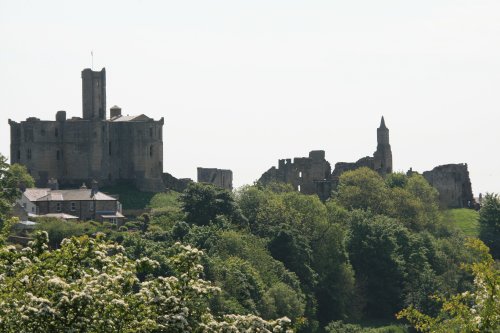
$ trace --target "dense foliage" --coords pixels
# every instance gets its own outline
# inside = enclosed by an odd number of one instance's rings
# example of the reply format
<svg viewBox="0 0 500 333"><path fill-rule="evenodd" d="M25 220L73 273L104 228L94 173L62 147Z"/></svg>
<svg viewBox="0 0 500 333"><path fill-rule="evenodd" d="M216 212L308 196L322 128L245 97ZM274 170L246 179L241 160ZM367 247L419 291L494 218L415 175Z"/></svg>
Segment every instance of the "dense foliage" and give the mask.
<svg viewBox="0 0 500 333"><path fill-rule="evenodd" d="M494 258L500 259L500 196L497 194L487 193L483 199L479 215L480 231L480 237L485 244L490 248Z"/></svg>
<svg viewBox="0 0 500 333"><path fill-rule="evenodd" d="M183 193L168 192L154 195L149 203L150 212L120 227L93 222L65 223L58 221L41 221L38 228L48 232L50 241L38 237L29 249L18 251L4 247L5 258L14 257L4 269L10 269L3 293L13 299L5 304L32 304L27 295L47 299L52 310L64 297L47 282L56 277L78 292L86 288L82 273L91 281L106 273L103 284L113 297L125 301L125 307L120 308L108 299L103 288L89 309L96 308L116 327L118 317L128 329L150 326L142 331L161 332L180 310L159 302L152 304L141 295L168 292L182 301L185 330L223 331L233 325L240 329L262 325L268 328L289 326L281 317L290 318L289 328L299 332L408 332L405 321L396 322L395 314L406 308L400 315L418 327L422 322L446 323L448 300L458 299L464 307L477 303L479 272L485 270L498 274L492 261L477 247L464 247L466 236L449 226L438 209L436 191L418 174L393 173L384 179L366 167L342 174L338 187L330 200L322 203L317 196L300 194L284 183L246 186L233 193L206 184L193 184ZM492 304L479 316L491 318L498 314L498 295ZM81 325L98 325L89 311L82 314ZM496 210L482 208L483 221L494 221ZM77 275L66 275L64 265L82 272ZM180 287L184 277L186 285L200 284L189 291ZM26 292L14 296L8 293L14 286ZM70 317L61 314L54 322L58 325ZM28 284L20 284L23 274L28 276ZM103 309L99 302L109 303L110 309ZM48 244L50 249L41 249L37 244ZM113 284L121 275L119 286ZM40 274L35 280L30 274ZM14 311L14 305L4 308ZM78 257L78 262L67 265ZM467 295L467 299L456 295Z"/></svg>

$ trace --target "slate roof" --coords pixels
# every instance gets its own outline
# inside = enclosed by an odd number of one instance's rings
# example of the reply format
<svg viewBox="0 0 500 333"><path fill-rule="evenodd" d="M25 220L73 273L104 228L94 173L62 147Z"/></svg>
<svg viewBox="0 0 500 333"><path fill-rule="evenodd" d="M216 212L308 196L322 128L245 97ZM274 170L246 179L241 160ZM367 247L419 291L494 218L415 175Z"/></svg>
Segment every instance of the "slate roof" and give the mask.
<svg viewBox="0 0 500 333"><path fill-rule="evenodd" d="M117 199L105 194L101 192L98 192L93 195L92 190L90 189L83 189L61 190L42 189L36 188L28 188L23 194L31 201L87 201L91 200L100 201L116 201Z"/></svg>
<svg viewBox="0 0 500 333"><path fill-rule="evenodd" d="M109 119L110 122L120 122L139 121L145 121L152 120L152 118L150 118L143 114L139 115L135 115L129 116L130 115L125 116L121 115Z"/></svg>

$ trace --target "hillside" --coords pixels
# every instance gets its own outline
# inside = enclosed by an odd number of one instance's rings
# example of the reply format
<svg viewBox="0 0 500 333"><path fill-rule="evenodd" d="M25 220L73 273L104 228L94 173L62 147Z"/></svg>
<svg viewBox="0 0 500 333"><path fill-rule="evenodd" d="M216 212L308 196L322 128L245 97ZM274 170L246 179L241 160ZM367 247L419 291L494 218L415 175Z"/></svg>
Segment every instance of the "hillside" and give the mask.
<svg viewBox="0 0 500 333"><path fill-rule="evenodd" d="M461 209L453 209L447 210L443 213L444 221L446 225L460 229L465 235L473 237L479 237L479 214L477 211L470 209L463 208Z"/></svg>

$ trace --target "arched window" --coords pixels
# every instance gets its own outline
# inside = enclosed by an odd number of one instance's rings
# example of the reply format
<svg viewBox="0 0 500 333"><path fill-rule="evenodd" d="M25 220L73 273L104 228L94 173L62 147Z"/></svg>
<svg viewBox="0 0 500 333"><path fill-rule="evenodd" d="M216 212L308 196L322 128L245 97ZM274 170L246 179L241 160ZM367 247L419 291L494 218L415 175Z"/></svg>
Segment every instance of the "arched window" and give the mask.
<svg viewBox="0 0 500 333"><path fill-rule="evenodd" d="M153 155L153 145L150 145L149 152L149 156L152 157Z"/></svg>

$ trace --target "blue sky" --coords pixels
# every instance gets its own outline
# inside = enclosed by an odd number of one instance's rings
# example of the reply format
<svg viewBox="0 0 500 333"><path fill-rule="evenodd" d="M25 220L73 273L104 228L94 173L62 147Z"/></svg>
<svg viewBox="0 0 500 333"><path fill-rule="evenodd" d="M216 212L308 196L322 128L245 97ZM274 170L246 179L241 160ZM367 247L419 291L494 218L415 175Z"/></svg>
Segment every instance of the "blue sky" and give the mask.
<svg viewBox="0 0 500 333"><path fill-rule="evenodd" d="M19 121L31 116L54 120L56 111L65 109L70 117L81 115L81 69L91 66L90 51L94 51L94 69L107 68L107 107L118 104L125 114L145 114L158 119L164 116L164 169L176 176L195 178L197 166L233 169L235 186L251 183L279 159L307 155L309 150L324 149L329 162L352 161L373 153L376 147L376 129L383 114L389 127L395 169L425 171L441 164L468 162L474 192L500 192L500 159L498 155L500 112L500 2L491 0L379 1L63 1L0 1L0 134L0 153L9 156L9 118Z"/></svg>

